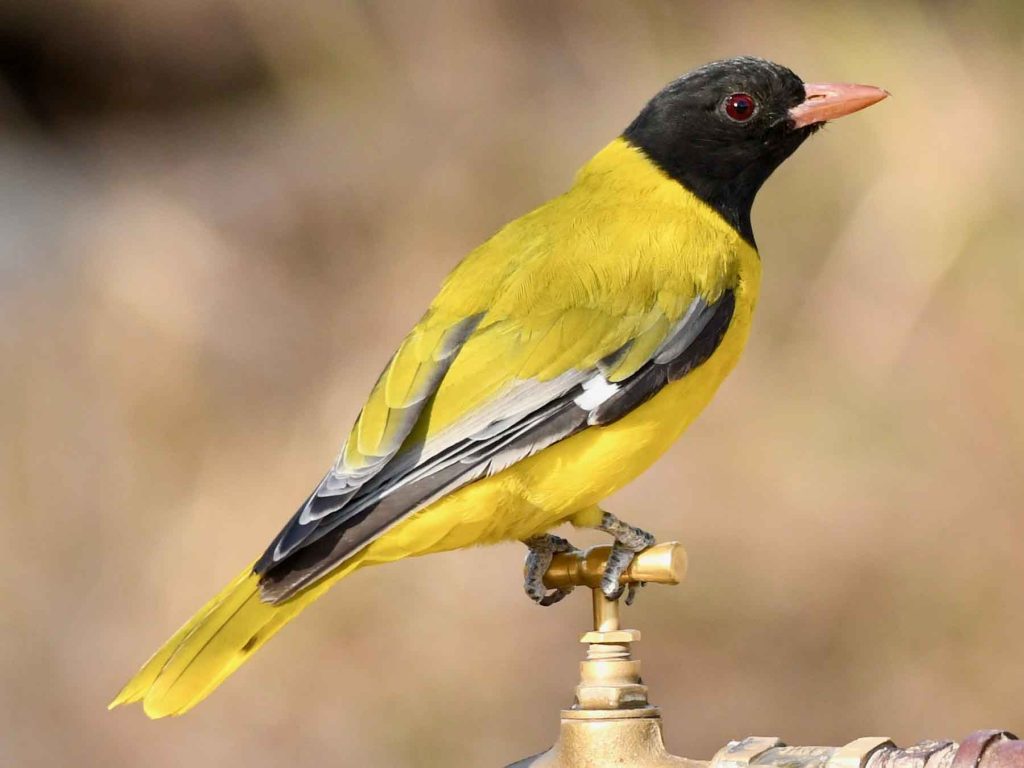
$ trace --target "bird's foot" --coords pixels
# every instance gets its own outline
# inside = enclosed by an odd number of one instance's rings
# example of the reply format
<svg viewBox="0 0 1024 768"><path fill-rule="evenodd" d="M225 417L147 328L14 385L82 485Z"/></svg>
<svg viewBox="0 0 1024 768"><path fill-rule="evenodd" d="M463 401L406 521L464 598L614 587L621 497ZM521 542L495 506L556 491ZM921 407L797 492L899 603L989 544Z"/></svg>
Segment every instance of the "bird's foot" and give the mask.
<svg viewBox="0 0 1024 768"><path fill-rule="evenodd" d="M526 561L524 589L528 597L541 606L548 606L556 604L573 591L573 587L560 588L547 592L543 582L543 578L555 554L580 551L565 539L551 534L541 534L522 541L529 549Z"/></svg>
<svg viewBox="0 0 1024 768"><path fill-rule="evenodd" d="M619 580L631 563L636 554L654 545L656 541L652 534L623 522L610 513L604 511L599 529L613 536L615 540L605 568L601 583L601 590L608 600L615 600L622 596L624 589ZM636 585L630 583L625 600L627 605L632 605L636 592Z"/></svg>

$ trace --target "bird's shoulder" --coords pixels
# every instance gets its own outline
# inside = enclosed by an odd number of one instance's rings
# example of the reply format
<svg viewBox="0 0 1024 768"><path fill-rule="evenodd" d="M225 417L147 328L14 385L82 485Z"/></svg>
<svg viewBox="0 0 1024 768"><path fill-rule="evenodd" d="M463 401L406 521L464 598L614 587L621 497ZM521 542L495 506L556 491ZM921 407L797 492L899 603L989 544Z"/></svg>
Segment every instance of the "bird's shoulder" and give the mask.
<svg viewBox="0 0 1024 768"><path fill-rule="evenodd" d="M438 316L456 317L485 312L492 321L511 319L526 323L556 312L591 306L623 315L652 306L660 297L673 296L683 302L697 295L713 300L735 283L749 247L716 212L652 164L644 155L621 140L615 140L582 168L570 190L506 225L459 264L448 277L431 307Z"/></svg>

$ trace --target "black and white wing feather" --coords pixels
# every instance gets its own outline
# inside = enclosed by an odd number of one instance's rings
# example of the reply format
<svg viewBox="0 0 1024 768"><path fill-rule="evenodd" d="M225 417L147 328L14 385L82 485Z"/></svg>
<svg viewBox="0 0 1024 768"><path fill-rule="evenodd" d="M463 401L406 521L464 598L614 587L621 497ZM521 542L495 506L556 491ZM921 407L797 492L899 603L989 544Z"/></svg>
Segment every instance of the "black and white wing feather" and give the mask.
<svg viewBox="0 0 1024 768"><path fill-rule="evenodd" d="M648 360L620 382L605 377L616 360L629 353L630 341L587 370L571 369L545 381L521 381L502 394L482 413L468 414L460 429L437 444L408 443L419 419L429 412L430 393L437 388L459 350L481 319L475 317L449 334L438 363L424 377L416 393L418 407L395 425L389 450L353 470L345 471L345 454L273 542L254 568L261 576L261 596L266 602L282 602L314 583L407 516L467 484L500 471L576 433L615 422L708 359L718 347L732 320L735 304L733 291L726 291L712 303L698 296L669 330Z"/></svg>

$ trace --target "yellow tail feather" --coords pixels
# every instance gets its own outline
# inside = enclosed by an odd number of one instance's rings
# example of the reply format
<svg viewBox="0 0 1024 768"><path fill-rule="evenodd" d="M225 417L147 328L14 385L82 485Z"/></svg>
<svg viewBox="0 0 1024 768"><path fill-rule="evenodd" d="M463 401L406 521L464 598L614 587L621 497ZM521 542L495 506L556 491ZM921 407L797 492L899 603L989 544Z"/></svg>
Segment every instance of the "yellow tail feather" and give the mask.
<svg viewBox="0 0 1024 768"><path fill-rule="evenodd" d="M258 585L259 579L250 566L209 602L162 646L123 688L110 704L110 708L138 701L142 702L145 713L151 718L182 714L204 699L280 628L296 616L336 581L355 570L359 564L358 558L353 558L326 580L280 605L271 605L260 601Z"/></svg>

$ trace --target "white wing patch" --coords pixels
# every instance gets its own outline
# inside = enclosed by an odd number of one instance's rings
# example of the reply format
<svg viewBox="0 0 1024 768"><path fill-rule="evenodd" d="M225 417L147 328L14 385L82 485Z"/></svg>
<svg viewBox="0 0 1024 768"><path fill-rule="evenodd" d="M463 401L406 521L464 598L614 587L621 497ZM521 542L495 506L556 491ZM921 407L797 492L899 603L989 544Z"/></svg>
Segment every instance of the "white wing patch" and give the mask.
<svg viewBox="0 0 1024 768"><path fill-rule="evenodd" d="M574 403L583 410L590 411L597 407L618 392L620 388L618 384L611 383L600 373L582 384L584 391L574 399Z"/></svg>

